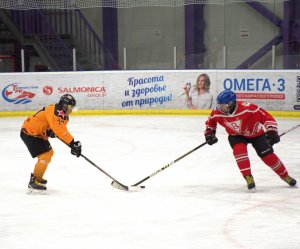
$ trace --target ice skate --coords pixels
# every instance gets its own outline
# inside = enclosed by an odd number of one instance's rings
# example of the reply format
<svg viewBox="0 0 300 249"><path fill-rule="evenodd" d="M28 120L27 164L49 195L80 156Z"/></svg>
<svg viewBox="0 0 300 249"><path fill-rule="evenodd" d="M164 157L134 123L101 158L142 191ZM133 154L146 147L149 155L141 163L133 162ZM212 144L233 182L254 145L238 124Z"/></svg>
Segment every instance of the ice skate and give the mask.
<svg viewBox="0 0 300 249"><path fill-rule="evenodd" d="M44 186L46 186L46 185L48 181L45 179L43 178L39 181L38 182ZM33 177L33 175L31 172L31 177Z"/></svg>
<svg viewBox="0 0 300 249"><path fill-rule="evenodd" d="M288 175L289 176L287 176L283 178L280 178L287 183L290 187L296 188L298 187L297 185L297 181L293 178Z"/></svg>
<svg viewBox="0 0 300 249"><path fill-rule="evenodd" d="M39 182L40 184L46 187L47 181L46 179L42 178Z"/></svg>
<svg viewBox="0 0 300 249"><path fill-rule="evenodd" d="M47 182L47 180L43 179L42 180L43 183L39 182L33 174L31 174L30 181L29 181L27 193L30 194L44 194L46 190L47 189L45 185Z"/></svg>
<svg viewBox="0 0 300 249"><path fill-rule="evenodd" d="M244 177L247 183L248 190L252 192L255 192L256 190L256 188L253 176L252 175L248 175Z"/></svg>

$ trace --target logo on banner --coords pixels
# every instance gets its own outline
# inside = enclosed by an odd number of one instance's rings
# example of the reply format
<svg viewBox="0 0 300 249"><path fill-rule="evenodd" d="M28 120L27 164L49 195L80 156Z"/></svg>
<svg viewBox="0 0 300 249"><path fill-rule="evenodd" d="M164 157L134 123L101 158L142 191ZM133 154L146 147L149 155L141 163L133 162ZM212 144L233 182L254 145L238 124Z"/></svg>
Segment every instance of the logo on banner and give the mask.
<svg viewBox="0 0 300 249"><path fill-rule="evenodd" d="M298 102L299 104L300 100L300 76L297 76L296 92L296 102ZM300 105L294 105L294 109L296 110L300 110Z"/></svg>
<svg viewBox="0 0 300 249"><path fill-rule="evenodd" d="M46 95L51 95L53 92L53 88L50 86L45 86L43 89L43 93Z"/></svg>
<svg viewBox="0 0 300 249"><path fill-rule="evenodd" d="M32 89L36 89L39 87L37 86L19 86L19 84L17 83L12 83L4 88L2 91L2 96L4 100L10 103L17 104L26 104L32 102L32 98L33 98L37 95L29 90Z"/></svg>
<svg viewBox="0 0 300 249"><path fill-rule="evenodd" d="M300 76L297 76L297 80L296 91L296 102L300 102Z"/></svg>
<svg viewBox="0 0 300 249"><path fill-rule="evenodd" d="M279 78L276 80L272 80L268 78L262 78L226 78L223 83L224 89L229 89L235 91L239 91L236 93L238 99L252 99L273 100L285 100L285 91L286 85L285 87L286 82L284 78Z"/></svg>
<svg viewBox="0 0 300 249"><path fill-rule="evenodd" d="M66 94L67 93L71 94L78 93L86 93L87 95L87 97L103 97L107 95L106 90L104 86L95 86L97 87L91 86L80 86L76 87L59 87L58 89L58 93Z"/></svg>

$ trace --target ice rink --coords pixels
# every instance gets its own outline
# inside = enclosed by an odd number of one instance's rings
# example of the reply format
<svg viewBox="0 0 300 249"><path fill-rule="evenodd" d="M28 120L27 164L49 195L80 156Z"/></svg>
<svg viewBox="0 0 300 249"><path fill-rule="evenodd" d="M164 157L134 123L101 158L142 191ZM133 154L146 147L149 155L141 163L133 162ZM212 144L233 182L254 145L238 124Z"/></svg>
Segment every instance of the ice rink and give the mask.
<svg viewBox="0 0 300 249"><path fill-rule="evenodd" d="M266 166L262 162L255 153L252 147L248 146L253 175L257 186L257 193L249 193L246 184L235 163L224 129L220 126L217 132L219 142L212 146L206 145L144 182L146 188L139 192L127 192L115 189L110 184L112 180L84 159L72 156L68 147L57 139L50 139L55 154L45 176L48 181L47 195L26 195L27 185L36 160L31 158L25 146L19 136L20 128L25 117L13 118L0 118L1 147L0 190L0 249L7 249L185 249L300 249L300 188L291 188ZM86 117L71 116L69 126L70 131L76 139L81 141L84 155L123 184L130 185L136 183L204 142L203 134L206 117L192 116L112 116ZM281 142L274 146L275 152L285 164L291 176L300 181L300 127L281 137ZM289 119L277 118L280 134L300 123L300 119Z"/></svg>

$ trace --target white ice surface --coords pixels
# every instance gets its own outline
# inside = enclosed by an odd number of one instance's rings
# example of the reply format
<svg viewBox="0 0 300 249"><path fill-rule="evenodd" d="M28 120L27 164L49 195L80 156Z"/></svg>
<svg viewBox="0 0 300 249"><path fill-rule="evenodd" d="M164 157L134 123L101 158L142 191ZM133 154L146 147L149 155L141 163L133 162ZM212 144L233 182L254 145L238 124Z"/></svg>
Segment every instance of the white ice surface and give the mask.
<svg viewBox="0 0 300 249"><path fill-rule="evenodd" d="M31 158L19 135L20 128L25 117L19 118L0 118L0 149L1 153L0 180L0 249L7 249L159 249L300 249L300 188L290 188L257 157L252 146L247 146L252 164L252 172L256 181L257 193L249 193L246 188L246 184L235 163L224 129L220 126L217 133L220 142L212 146L206 145L144 182L146 189L140 192L126 192L115 189L110 185L111 179L84 159L72 156L68 147L56 139L51 139L55 154L45 176L48 181L47 194L42 196L26 195L27 185L36 160ZM136 183L169 163L204 142L203 131L206 117L186 116L102 116L98 117L71 117L68 130L83 143L83 154L112 176L122 183L128 185ZM276 153L285 164L291 176L300 181L300 127L282 137L280 143L274 146ZM278 119L280 133L300 123L300 119Z"/></svg>

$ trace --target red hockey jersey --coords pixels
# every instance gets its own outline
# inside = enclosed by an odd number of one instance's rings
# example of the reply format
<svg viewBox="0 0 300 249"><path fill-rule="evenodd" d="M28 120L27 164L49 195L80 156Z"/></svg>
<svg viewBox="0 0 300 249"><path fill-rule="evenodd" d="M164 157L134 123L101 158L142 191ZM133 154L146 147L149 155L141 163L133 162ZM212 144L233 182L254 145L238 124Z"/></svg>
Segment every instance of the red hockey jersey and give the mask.
<svg viewBox="0 0 300 249"><path fill-rule="evenodd" d="M216 130L218 124L224 127L229 135L240 135L249 138L255 137L260 135L266 131L264 130L277 130L277 123L273 117L267 112L261 108L254 104L240 101L237 101L236 107L233 113L226 115L222 113L217 109L212 111L205 124L207 129Z"/></svg>

